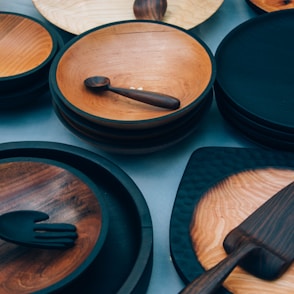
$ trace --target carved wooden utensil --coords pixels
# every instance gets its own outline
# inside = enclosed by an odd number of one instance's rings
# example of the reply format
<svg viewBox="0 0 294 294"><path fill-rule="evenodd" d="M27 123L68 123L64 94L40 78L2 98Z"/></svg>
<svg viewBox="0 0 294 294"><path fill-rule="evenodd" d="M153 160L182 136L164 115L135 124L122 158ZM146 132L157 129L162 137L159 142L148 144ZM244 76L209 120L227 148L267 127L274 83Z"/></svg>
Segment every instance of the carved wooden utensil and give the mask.
<svg viewBox="0 0 294 294"><path fill-rule="evenodd" d="M135 0L133 5L133 9L136 19L154 20L158 21L162 20L166 11L167 7L167 0Z"/></svg>
<svg viewBox="0 0 294 294"><path fill-rule="evenodd" d="M277 278L282 275L294 260L294 228L293 224L294 220L294 182L293 182L280 191L258 209L243 222L226 236L224 243L224 247L228 254L228 257L193 281L180 293L185 294L189 293L206 294L215 292L230 273L238 264L251 273L256 276L263 279L272 280Z"/></svg>

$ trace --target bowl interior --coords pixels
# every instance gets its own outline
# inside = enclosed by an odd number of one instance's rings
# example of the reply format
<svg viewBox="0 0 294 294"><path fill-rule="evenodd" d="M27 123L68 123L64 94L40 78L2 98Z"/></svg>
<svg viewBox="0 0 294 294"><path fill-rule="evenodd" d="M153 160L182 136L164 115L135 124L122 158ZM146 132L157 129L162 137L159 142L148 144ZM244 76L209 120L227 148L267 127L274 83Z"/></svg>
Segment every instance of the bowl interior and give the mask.
<svg viewBox="0 0 294 294"><path fill-rule="evenodd" d="M0 43L0 56L1 60L0 67L0 78L5 78L25 73L32 70L40 65L50 56L53 48L53 41L49 32L39 23L29 18L27 18L21 15L6 13L0 13L0 36L1 34Z"/></svg>
<svg viewBox="0 0 294 294"><path fill-rule="evenodd" d="M163 117L179 111L195 102L208 86L212 78L213 69L211 57L204 45L184 31L175 27L154 22L135 21L114 24L95 29L81 36L63 53L58 62L55 75L58 94L68 107L89 119L102 123L106 121L135 122ZM165 93L180 99L181 105L180 110L172 111L138 102L108 91L102 91L98 93L93 93L84 86L84 80L88 77L97 75L106 76L110 78L112 86L128 88L141 88L145 90Z"/></svg>
<svg viewBox="0 0 294 294"><path fill-rule="evenodd" d="M97 255L103 243L103 231L107 222L105 211L102 207L98 188L85 175L66 165L54 161L34 158L14 158L0 161L0 180L1 192L0 197L1 203L0 214L15 210L39 210L48 214L50 219L45 222L62 222L74 224L77 228L78 237L74 246L66 250L49 250L24 247L0 240L1 265L0 287L0 293L30 293L41 290L49 289L63 286L81 273Z"/></svg>

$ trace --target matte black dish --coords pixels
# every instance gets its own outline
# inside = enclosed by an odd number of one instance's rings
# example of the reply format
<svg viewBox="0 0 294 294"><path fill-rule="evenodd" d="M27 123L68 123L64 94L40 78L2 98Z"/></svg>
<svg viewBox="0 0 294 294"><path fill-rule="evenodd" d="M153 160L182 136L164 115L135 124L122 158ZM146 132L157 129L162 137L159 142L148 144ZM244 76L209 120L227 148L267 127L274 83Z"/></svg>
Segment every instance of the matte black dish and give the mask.
<svg viewBox="0 0 294 294"><path fill-rule="evenodd" d="M291 9L262 15L247 21L231 31L223 40L217 49L216 54L217 73L216 82L216 99L227 99L236 110L246 116L251 120L274 129L290 133L294 132L294 118L293 114L294 104L293 94L294 90L293 75L292 70L294 66L293 49L294 51L294 22L293 24L294 13L294 9Z"/></svg>
<svg viewBox="0 0 294 294"><path fill-rule="evenodd" d="M188 163L179 186L173 208L170 225L170 247L172 258L178 273L185 283L189 283L197 276L203 273L203 269L196 256L191 241L189 227L193 216L194 210L202 196L215 185L231 175L247 170L271 167L291 169L294 169L294 154L289 152L283 152L250 148L206 147L198 150L193 153ZM229 293L223 288L220 293Z"/></svg>
<svg viewBox="0 0 294 294"><path fill-rule="evenodd" d="M0 158L25 156L49 159L52 159L69 165L79 170L84 173L105 191L105 200L109 214L109 228L105 243L100 254L89 269L69 286L63 289L61 293L95 293L99 292L104 293L144 293L147 289L152 269L153 233L152 224L150 214L144 198L132 180L119 168L107 160L93 153L80 148L57 143L39 142L18 142L14 143L0 144Z"/></svg>

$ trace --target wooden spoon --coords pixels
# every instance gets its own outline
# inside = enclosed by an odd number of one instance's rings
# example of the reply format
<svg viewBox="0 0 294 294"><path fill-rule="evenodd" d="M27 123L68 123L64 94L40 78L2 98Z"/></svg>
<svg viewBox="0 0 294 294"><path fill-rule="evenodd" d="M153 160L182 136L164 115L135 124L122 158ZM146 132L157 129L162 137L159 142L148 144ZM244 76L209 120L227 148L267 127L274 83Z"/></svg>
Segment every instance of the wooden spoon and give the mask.
<svg viewBox="0 0 294 294"><path fill-rule="evenodd" d="M141 90L133 89L115 88L110 85L110 79L106 77L102 76L95 76L85 79L84 82L85 86L91 89L102 90L108 90L129 98L148 104L156 106L173 110L180 108L180 102L178 99L168 95L149 91L145 91Z"/></svg>
<svg viewBox="0 0 294 294"><path fill-rule="evenodd" d="M154 20L158 21L162 20L166 11L167 7L167 0L135 0L135 1L133 5L133 9L136 19Z"/></svg>

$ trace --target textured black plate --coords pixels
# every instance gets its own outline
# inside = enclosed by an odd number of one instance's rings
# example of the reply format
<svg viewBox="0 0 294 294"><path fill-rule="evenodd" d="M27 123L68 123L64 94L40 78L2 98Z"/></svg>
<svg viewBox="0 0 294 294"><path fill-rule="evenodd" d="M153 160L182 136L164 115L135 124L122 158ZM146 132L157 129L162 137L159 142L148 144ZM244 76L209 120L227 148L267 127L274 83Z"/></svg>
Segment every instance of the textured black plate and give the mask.
<svg viewBox="0 0 294 294"><path fill-rule="evenodd" d="M203 195L212 187L226 178L234 174L247 170L271 167L294 169L294 153L265 150L261 149L218 147L206 147L198 150L193 153L188 163L179 186L173 208L170 225L170 248L173 261L177 271L185 283L189 283L196 277L203 273L203 269L196 256L193 248L190 236L190 223L196 206ZM223 287L219 293L229 293Z"/></svg>
<svg viewBox="0 0 294 294"><path fill-rule="evenodd" d="M63 289L61 293L96 293L119 293L123 294L132 293L145 293L149 283L152 268L153 256L153 231L150 213L143 196L135 184L121 169L104 158L91 152L84 150L80 148L58 143L40 142L18 142L14 143L6 143L0 145L0 159L18 157L34 157L54 160L71 166L82 172L103 189L105 193L105 200L109 215L109 228L105 243L99 255L88 270L84 273L69 286Z"/></svg>
<svg viewBox="0 0 294 294"><path fill-rule="evenodd" d="M290 132L294 132L294 114L293 116L294 102L293 96L294 90L293 76L294 60L293 56L294 48L294 9L286 10L265 14L249 20L243 23L234 29L223 39L216 52L217 75L216 80L216 84L222 92L235 106L237 110L252 118L262 124Z"/></svg>

